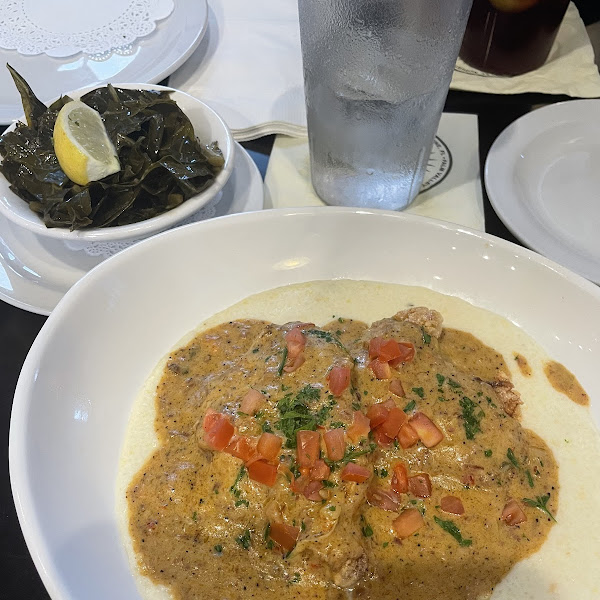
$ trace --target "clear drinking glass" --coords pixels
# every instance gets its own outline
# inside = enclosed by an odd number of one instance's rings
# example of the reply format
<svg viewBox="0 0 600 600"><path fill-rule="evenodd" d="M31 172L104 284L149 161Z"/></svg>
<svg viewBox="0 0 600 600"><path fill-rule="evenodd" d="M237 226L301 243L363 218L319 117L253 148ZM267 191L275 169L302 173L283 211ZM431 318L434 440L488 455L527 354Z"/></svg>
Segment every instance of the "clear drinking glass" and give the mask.
<svg viewBox="0 0 600 600"><path fill-rule="evenodd" d="M403 209L411 203L419 191L453 72L472 0L298 0L312 180L314 189L324 202L335 205L391 209Z"/></svg>

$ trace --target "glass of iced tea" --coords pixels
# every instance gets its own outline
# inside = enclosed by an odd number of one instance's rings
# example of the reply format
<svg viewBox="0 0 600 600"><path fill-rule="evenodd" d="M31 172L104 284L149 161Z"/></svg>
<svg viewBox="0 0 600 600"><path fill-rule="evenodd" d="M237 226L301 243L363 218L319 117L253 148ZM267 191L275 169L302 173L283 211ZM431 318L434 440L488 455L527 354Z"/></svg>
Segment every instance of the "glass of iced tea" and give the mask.
<svg viewBox="0 0 600 600"><path fill-rule="evenodd" d="M570 0L474 0L459 55L464 62L475 68L488 73L509 76L525 73L538 68L546 61Z"/></svg>

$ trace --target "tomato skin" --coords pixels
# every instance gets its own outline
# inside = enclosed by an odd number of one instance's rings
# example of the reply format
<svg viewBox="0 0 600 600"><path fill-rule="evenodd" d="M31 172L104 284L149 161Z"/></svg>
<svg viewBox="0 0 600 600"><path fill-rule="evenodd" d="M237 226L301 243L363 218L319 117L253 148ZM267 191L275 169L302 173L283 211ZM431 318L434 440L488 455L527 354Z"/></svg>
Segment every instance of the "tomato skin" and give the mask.
<svg viewBox="0 0 600 600"><path fill-rule="evenodd" d="M306 343L306 339L299 326L295 326L285 334L285 338L288 352L287 355L289 359L293 359L300 355L304 350Z"/></svg>
<svg viewBox="0 0 600 600"><path fill-rule="evenodd" d="M403 493L407 493L409 489L408 474L406 466L402 463L396 463L393 468L393 474L391 484L392 489L399 494Z"/></svg>
<svg viewBox="0 0 600 600"><path fill-rule="evenodd" d="M367 410L366 416L370 421L370 425L371 429L375 429L385 421L388 416L390 409L390 405L386 402L382 402L371 405Z"/></svg>
<svg viewBox="0 0 600 600"><path fill-rule="evenodd" d="M422 443L427 447L430 448L436 445L443 440L444 435L440 429L422 412L417 412L410 418L410 424L417 434Z"/></svg>
<svg viewBox="0 0 600 600"><path fill-rule="evenodd" d="M406 413L402 410L394 406L389 412L384 422L380 426L380 428L385 435L392 439L396 437L400 429L408 420Z"/></svg>
<svg viewBox="0 0 600 600"><path fill-rule="evenodd" d="M396 378L391 380L389 387L389 391L393 394L399 397L405 397L405 392L401 380Z"/></svg>
<svg viewBox="0 0 600 600"><path fill-rule="evenodd" d="M240 405L240 411L248 415L254 415L265 402L265 398L263 394L257 390L250 388L242 398Z"/></svg>
<svg viewBox="0 0 600 600"><path fill-rule="evenodd" d="M205 438L206 442L214 449L220 451L224 450L229 443L234 433L234 428L228 416L217 412L218 417L213 417L211 414L210 422L206 425L210 425L210 430L206 431Z"/></svg>
<svg viewBox="0 0 600 600"><path fill-rule="evenodd" d="M400 539L404 539L412 535L425 524L423 517L417 508L408 508L403 511L398 518L395 519L392 524L396 537Z"/></svg>
<svg viewBox="0 0 600 600"><path fill-rule="evenodd" d="M340 428L329 430L323 436L327 451L328 458L333 461L339 461L344 457L346 444L345 441L344 430Z"/></svg>
<svg viewBox="0 0 600 600"><path fill-rule="evenodd" d="M328 479L331 472L330 468L321 458L315 462L315 464L310 470L309 474L309 478L314 481L320 481Z"/></svg>
<svg viewBox="0 0 600 600"><path fill-rule="evenodd" d="M358 465L354 463L347 463L341 471L340 476L343 481L349 481L358 483L362 483L366 481L370 476L371 472L368 468Z"/></svg>
<svg viewBox="0 0 600 600"><path fill-rule="evenodd" d="M296 435L297 447L296 451L298 468L306 467L310 469L315 463L319 455L320 437L319 432L307 430L299 430Z"/></svg>
<svg viewBox="0 0 600 600"><path fill-rule="evenodd" d="M330 391L333 396L339 396L347 389L350 384L351 378L351 370L349 367L339 366L332 367L327 376Z"/></svg>
<svg viewBox="0 0 600 600"><path fill-rule="evenodd" d="M505 506L502 513L501 518L506 524L510 526L514 526L526 521L527 518L520 504L514 499L510 499Z"/></svg>
<svg viewBox="0 0 600 600"><path fill-rule="evenodd" d="M366 493L367 502L371 505L388 511L396 511L400 505L400 501L397 494L392 490L388 490L381 488L369 488Z"/></svg>
<svg viewBox="0 0 600 600"><path fill-rule="evenodd" d="M271 522L269 528L269 537L285 551L288 552L292 550L295 546L300 533L300 529L283 523L275 522Z"/></svg>
<svg viewBox="0 0 600 600"><path fill-rule="evenodd" d="M400 445L404 450L411 447L419 441L419 437L414 429L409 422L403 425L400 429L397 436L398 441Z"/></svg>
<svg viewBox="0 0 600 600"><path fill-rule="evenodd" d="M399 343L393 339L384 340L379 349L379 353L378 358L383 361L389 362L402 356L402 352Z"/></svg>
<svg viewBox="0 0 600 600"><path fill-rule="evenodd" d="M246 462L253 458L256 454L257 443L255 438L247 436L238 436L234 435L231 439L228 445L224 448L224 452L228 453L235 457L240 459L245 462Z"/></svg>
<svg viewBox="0 0 600 600"><path fill-rule="evenodd" d="M305 488L303 492L304 496L309 500L319 502L323 500L319 493L322 488L324 487L322 481L311 481Z"/></svg>
<svg viewBox="0 0 600 600"><path fill-rule="evenodd" d="M423 498L427 498L431 496L432 487L430 478L428 474L424 473L420 473L415 475L408 478L408 488L410 493L417 497Z"/></svg>
<svg viewBox="0 0 600 600"><path fill-rule="evenodd" d="M377 358L370 361L369 366L373 372L376 378L380 380L391 379L391 368L388 362L382 361Z"/></svg>
<svg viewBox="0 0 600 600"><path fill-rule="evenodd" d="M257 450L261 457L269 461L276 461L279 455L283 441L281 437L272 433L264 432L261 435L258 441Z"/></svg>
<svg viewBox="0 0 600 600"><path fill-rule="evenodd" d="M413 344L408 342L398 342L401 353L399 357L394 359L389 362L390 366L394 368L398 368L401 364L412 361L415 355L415 348Z"/></svg>
<svg viewBox="0 0 600 600"><path fill-rule="evenodd" d="M376 444L381 447L387 447L391 445L394 439L386 435L382 429L382 425L372 430L373 434L373 438Z"/></svg>
<svg viewBox="0 0 600 600"><path fill-rule="evenodd" d="M271 487L275 484L278 470L276 465L273 465L263 460L257 460L247 465L248 475L250 479Z"/></svg>
<svg viewBox="0 0 600 600"><path fill-rule="evenodd" d="M446 496L440 499L440 507L442 511L452 514L461 516L460 515L464 514L464 506L460 498L453 496Z"/></svg>
<svg viewBox="0 0 600 600"><path fill-rule="evenodd" d="M371 424L369 418L360 411L354 411L353 416L353 422L347 430L347 435L352 442L358 442L362 438L366 438L371 430Z"/></svg>

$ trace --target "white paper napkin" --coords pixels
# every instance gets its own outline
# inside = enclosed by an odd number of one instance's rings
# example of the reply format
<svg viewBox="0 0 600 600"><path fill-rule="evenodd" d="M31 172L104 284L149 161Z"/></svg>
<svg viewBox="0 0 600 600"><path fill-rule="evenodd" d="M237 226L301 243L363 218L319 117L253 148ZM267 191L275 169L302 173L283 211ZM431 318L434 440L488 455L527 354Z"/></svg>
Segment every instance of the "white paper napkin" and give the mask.
<svg viewBox="0 0 600 600"><path fill-rule="evenodd" d="M431 167L424 179L429 185L405 211L411 213L436 218L481 230L485 227L483 203L479 169L477 116L473 115L444 113L440 122L431 160ZM265 179L265 208L319 206L324 204L315 193L310 182L308 143L306 137L294 138L278 135L270 156Z"/></svg>
<svg viewBox="0 0 600 600"><path fill-rule="evenodd" d="M199 47L182 67L171 76L169 84L204 100L222 115L238 140L249 140L272 132L295 136L304 135L306 122L297 5L297 0L209 0L209 20L207 32ZM487 78L455 74L452 88L508 93L519 91L538 91L569 94L575 96L600 96L600 76L593 62L593 52L584 26L575 8L570 7L568 20L559 33L553 55L562 57L548 72L539 69L540 75L524 76L506 82L506 78ZM511 90L514 81L521 87Z"/></svg>

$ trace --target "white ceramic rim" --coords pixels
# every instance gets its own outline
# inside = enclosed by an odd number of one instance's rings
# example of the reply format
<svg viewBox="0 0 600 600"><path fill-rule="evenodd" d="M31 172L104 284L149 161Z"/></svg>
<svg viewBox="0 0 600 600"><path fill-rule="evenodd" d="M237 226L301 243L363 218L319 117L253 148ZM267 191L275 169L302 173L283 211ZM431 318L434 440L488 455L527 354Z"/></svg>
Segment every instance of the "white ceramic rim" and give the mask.
<svg viewBox="0 0 600 600"><path fill-rule="evenodd" d="M514 187L513 180L517 161L522 149L540 134L561 123L577 122L587 122L588 118L600 118L600 99L581 99L560 102L537 109L524 115L509 125L494 141L487 156L484 169L484 180L489 200L499 217L510 231L530 248L578 273L600 285L600 263L579 253L576 248L571 248L566 241L556 239L543 223L536 217L531 207Z"/></svg>
<svg viewBox="0 0 600 600"><path fill-rule="evenodd" d="M145 237L171 227L191 215L212 200L221 190L229 178L233 169L235 148L232 133L222 117L206 104L188 93L172 88L153 84L131 83L121 83L114 86L118 88L165 91L173 93L173 99L177 101L177 97L184 97L200 106L222 129L226 142L221 149L225 158L225 164L211 185L198 195L194 196L171 210L146 220L134 224L102 228L85 229L72 231L66 228L47 228L39 216L35 219L27 219L13 211L0 201L0 213L15 224L40 236L56 239L75 241L115 241ZM90 91L104 86L93 85L78 89L64 94L76 99ZM8 182L0 175L7 188L4 195L10 195L14 201L19 201L29 210L27 203L8 189ZM16 126L16 121L5 130L12 131ZM25 122L24 114L18 121Z"/></svg>
<svg viewBox="0 0 600 600"><path fill-rule="evenodd" d="M33 509L34 499L29 482L31 475L27 468L26 455L27 438L25 434L28 414L31 409L31 392L36 370L42 356L48 351L47 344L63 320L67 320L73 305L80 302L89 289L101 283L107 272L145 253L149 245L160 246L167 238L171 244L179 237L194 235L200 239L206 230L228 231L240 227L240 222L247 227L258 221L266 220L281 225L281 218L318 218L321 214L352 215L404 221L419 229L453 235L469 245L473 242L481 242L490 253L490 259L493 264L494 249L498 248L501 255L508 254L518 262L522 260L525 269L534 268L553 280L565 280L569 286L581 292L600 307L600 288L565 268L531 251L489 234L438 220L398 212L337 207L310 207L297 209L276 209L226 216L180 227L145 240L118 254L97 266L72 287L47 320L28 353L17 384L11 419L9 442L9 458L10 476L18 517L30 552L43 582L53 600L77 600L67 593L43 535L43 531ZM363 279L368 279L370 274L364 273ZM485 290L484 295L489 295L491 291ZM521 298L525 302L531 299Z"/></svg>

